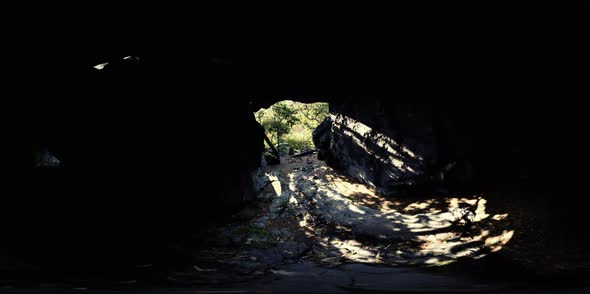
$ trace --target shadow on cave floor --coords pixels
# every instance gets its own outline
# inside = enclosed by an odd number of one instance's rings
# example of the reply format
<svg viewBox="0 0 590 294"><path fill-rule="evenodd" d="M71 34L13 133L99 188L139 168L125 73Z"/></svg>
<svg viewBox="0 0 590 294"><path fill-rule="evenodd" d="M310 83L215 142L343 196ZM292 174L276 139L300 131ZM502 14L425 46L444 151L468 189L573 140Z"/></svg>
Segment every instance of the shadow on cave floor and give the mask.
<svg viewBox="0 0 590 294"><path fill-rule="evenodd" d="M199 239L200 250L195 250L196 244L188 244L176 250L192 253L194 265L190 272L167 278L178 283L202 287L224 287L231 281L235 287L259 287L255 289L286 289L304 281L322 284L326 276L334 276L333 285L355 289L386 289L394 281L401 285L400 280L406 278L403 273L412 275L409 280L422 281L420 285L434 288L445 287L464 289L478 287L489 289L557 285L566 280L570 286L578 285L587 271L580 251L570 253L578 258L574 264L564 264L564 254L558 254L549 260L537 260L538 254L555 255L553 251L541 248L535 252L530 249L541 245L528 237L520 240L535 224L522 209L522 203L508 202L492 195L475 195L436 197L400 198L382 197L371 188L358 183L326 166L312 155L298 159L286 157L282 159L283 164L267 167L263 178L268 181L257 202L236 214L234 223L214 228L209 234L214 238ZM375 279L378 271L391 274L387 279ZM571 269L567 272L553 270L560 267Z"/></svg>
<svg viewBox="0 0 590 294"><path fill-rule="evenodd" d="M469 290L527 289L552 285L562 287L564 281L572 287L584 282L588 272L588 256L583 245L553 236L550 242L536 242L550 238L538 230L544 223L533 216L543 219L540 209L522 210L532 205L519 202L522 198L491 194L406 197L383 197L374 190L326 166L314 155L299 158L283 157L282 164L264 167L260 180L267 181L257 200L234 214L229 221L203 224L188 231L161 234L127 245L128 249L116 252L133 252L133 256L111 255L114 251L106 247L92 259L60 261L63 252L56 252L44 261L20 259L9 254L3 255L1 286L10 289L42 286L75 289L134 289L152 287L244 290L307 291L337 292L341 291L372 290L442 289Z"/></svg>

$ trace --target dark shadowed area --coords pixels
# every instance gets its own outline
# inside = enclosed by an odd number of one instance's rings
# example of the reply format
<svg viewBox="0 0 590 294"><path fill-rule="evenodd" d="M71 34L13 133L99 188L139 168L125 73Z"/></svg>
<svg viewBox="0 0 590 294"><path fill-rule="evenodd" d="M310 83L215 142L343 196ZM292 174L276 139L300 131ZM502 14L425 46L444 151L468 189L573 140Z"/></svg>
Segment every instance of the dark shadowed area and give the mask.
<svg viewBox="0 0 590 294"><path fill-rule="evenodd" d="M496 19L474 16L462 21L433 12L421 14L429 23L397 17L398 11L348 11L341 13L293 10L273 13L244 10L94 10L76 11L19 10L2 19L3 46L0 50L0 195L2 199L0 257L0 287L4 290L122 291L126 290L228 292L480 291L497 292L542 291L584 293L590 271L587 230L587 99L589 92L588 47L574 28L584 28L583 18L570 17L558 27L542 16L524 24L514 15L500 27ZM322 102L322 121L313 122L298 111L283 130L258 112L286 99L285 109L309 110L300 105ZM300 138L290 133L294 128L312 137Z"/></svg>

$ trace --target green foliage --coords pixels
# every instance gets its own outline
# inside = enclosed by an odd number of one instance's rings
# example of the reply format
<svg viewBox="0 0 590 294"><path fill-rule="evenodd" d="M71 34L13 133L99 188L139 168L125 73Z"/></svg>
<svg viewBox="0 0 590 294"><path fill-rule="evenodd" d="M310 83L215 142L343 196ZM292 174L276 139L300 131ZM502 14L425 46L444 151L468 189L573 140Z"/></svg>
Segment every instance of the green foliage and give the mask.
<svg viewBox="0 0 590 294"><path fill-rule="evenodd" d="M268 109L261 109L255 113L255 117L260 124L264 127L269 137L274 145L283 142L296 149L301 150L314 147L312 139L312 132L325 118L329 112L327 103L316 103L306 104L287 100L276 103Z"/></svg>
<svg viewBox="0 0 590 294"><path fill-rule="evenodd" d="M299 113L302 118L301 121L309 128L314 129L324 120L327 115L329 111L329 105L326 103L315 103L311 104L301 104L301 107L299 109Z"/></svg>
<svg viewBox="0 0 590 294"><path fill-rule="evenodd" d="M261 115L256 114L257 119L260 116L259 121L266 131L275 134L275 142L280 142L280 140L284 134L289 133L293 125L299 121L295 114L297 112L284 101L283 102L279 102L271 106L270 110L265 110Z"/></svg>
<svg viewBox="0 0 590 294"><path fill-rule="evenodd" d="M287 134L284 139L287 144L297 150L301 150L314 148L314 144L312 138L312 134L313 130L305 129L305 131L296 133L294 132Z"/></svg>
<svg viewBox="0 0 590 294"><path fill-rule="evenodd" d="M286 101L282 101L275 104L271 106L271 110L275 113L275 117L284 124L288 126L288 127L292 127L295 123L299 122L299 118L296 116L297 108L293 104L289 105Z"/></svg>

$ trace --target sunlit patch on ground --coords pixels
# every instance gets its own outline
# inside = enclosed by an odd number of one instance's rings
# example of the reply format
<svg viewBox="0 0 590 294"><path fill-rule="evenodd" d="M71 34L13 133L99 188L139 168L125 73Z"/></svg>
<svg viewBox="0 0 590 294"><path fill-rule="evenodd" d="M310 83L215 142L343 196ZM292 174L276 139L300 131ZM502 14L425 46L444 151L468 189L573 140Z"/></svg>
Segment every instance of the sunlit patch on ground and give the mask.
<svg viewBox="0 0 590 294"><path fill-rule="evenodd" d="M509 217L507 213L491 215L486 212L487 199L481 195L471 195L467 197L421 197L417 199L394 199L381 196L372 187L359 183L313 159L309 164L300 164L294 167L286 164L275 170L282 184L283 192L289 194L287 205L292 213L298 216L298 225L303 228L307 238L315 240L316 250L319 254L317 260L330 263L350 261L368 263L442 265L464 258L481 258L492 252L497 252L510 241L515 232L504 225Z"/></svg>
<svg viewBox="0 0 590 294"><path fill-rule="evenodd" d="M380 195L371 187L358 183L326 166L312 155L300 160L282 159L283 164L267 167L262 174L266 184L259 196L260 202L256 208L245 212L240 220L218 229L216 234L221 241L216 249L201 255L209 259L202 259L196 265L201 269L220 269L212 272L197 271L199 276L213 276L228 271L237 277L260 276L272 270L275 275L289 276L290 272L281 272L277 266L305 261L328 267L334 267L353 262L366 264L440 266L464 259L479 259L491 253L500 251L510 242L515 232L509 227L510 214L495 210L493 214L487 211L488 202L484 195L473 195L457 197L429 197L387 198Z"/></svg>
<svg viewBox="0 0 590 294"><path fill-rule="evenodd" d="M279 196L282 194L282 189L281 184L277 176L272 174L265 174L268 178L273 189L276 195Z"/></svg>

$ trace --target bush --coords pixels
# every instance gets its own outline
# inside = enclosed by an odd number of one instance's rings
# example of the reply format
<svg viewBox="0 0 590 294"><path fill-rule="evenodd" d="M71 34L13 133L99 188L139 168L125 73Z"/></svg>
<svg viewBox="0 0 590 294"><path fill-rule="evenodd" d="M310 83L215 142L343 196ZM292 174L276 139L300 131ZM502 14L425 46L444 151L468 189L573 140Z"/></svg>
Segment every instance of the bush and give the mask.
<svg viewBox="0 0 590 294"><path fill-rule="evenodd" d="M301 151L307 149L312 149L314 148L314 144L312 140L312 136L311 132L305 131L306 132L295 133L291 133L285 136L285 142L295 149Z"/></svg>

